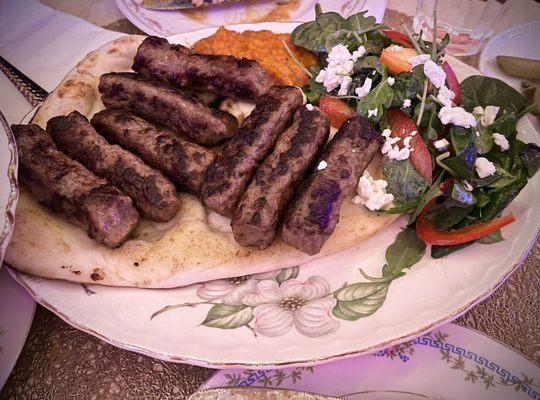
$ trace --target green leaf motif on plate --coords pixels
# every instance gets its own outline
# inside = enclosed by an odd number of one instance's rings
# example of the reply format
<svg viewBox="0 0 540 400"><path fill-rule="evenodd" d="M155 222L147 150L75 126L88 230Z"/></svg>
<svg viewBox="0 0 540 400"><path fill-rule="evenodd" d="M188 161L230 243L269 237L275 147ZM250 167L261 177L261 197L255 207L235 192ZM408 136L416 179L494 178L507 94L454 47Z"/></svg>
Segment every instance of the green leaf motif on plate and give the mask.
<svg viewBox="0 0 540 400"><path fill-rule="evenodd" d="M282 269L276 277L276 281L281 285L284 282L290 279L294 279L294 278L298 277L299 269L298 265L293 267L287 268Z"/></svg>
<svg viewBox="0 0 540 400"><path fill-rule="evenodd" d="M209 311L206 318L201 324L210 327L225 329L235 329L248 324L253 318L252 310L249 306L242 305L215 304Z"/></svg>
<svg viewBox="0 0 540 400"><path fill-rule="evenodd" d="M385 300L390 282L364 282L348 285L338 290L333 294L337 301L337 305L333 308L332 313L335 317L346 320L354 321L372 314L381 307Z"/></svg>

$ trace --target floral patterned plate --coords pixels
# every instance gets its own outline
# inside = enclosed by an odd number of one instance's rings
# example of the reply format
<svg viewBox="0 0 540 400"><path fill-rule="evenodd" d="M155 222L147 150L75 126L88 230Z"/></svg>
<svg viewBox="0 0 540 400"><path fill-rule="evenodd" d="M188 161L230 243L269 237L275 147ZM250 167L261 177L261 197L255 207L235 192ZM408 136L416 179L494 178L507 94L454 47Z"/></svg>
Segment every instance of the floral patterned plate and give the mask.
<svg viewBox="0 0 540 400"><path fill-rule="evenodd" d="M352 400L413 399L441 399L450 400L473 399L477 400L540 399L540 367L505 345L492 339L477 331L454 324L449 324L428 334L396 346L367 355L314 367L300 367L277 370L221 370L201 387L197 398L211 388L232 387L253 388L257 387L291 389Z"/></svg>
<svg viewBox="0 0 540 400"><path fill-rule="evenodd" d="M83 286L73 283L42 279L12 272L17 280L43 305L74 326L115 345L166 360L222 368L237 366L252 368L315 364L377 350L411 339L457 317L478 302L490 295L512 272L530 249L538 233L538 216L540 212L540 183L537 175L509 207L519 221L504 229L505 241L488 246L476 244L443 259L434 260L426 256L403 277L392 282L368 281L360 270L371 276L380 276L386 249L407 222L403 217L374 237L354 248L296 267L278 270L268 273L210 282L177 289L157 290L107 287L95 285ZM263 23L231 26L231 30L268 29L278 32L289 32L297 25L286 23ZM211 28L168 38L172 41L189 44L216 31ZM518 128L524 141L539 143L538 134L527 119L522 119ZM478 72L452 58L451 63L461 79Z"/></svg>

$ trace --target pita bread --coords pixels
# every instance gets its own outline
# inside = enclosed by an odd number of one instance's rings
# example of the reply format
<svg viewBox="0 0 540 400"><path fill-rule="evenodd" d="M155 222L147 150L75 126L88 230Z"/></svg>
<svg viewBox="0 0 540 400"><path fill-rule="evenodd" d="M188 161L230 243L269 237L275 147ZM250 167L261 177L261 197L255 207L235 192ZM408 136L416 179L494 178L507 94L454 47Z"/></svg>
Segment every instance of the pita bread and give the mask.
<svg viewBox="0 0 540 400"><path fill-rule="evenodd" d="M38 204L27 188L21 186L20 196L12 239L6 255L6 262L19 271L42 277L115 286L131 286L147 288L171 288L211 280L264 272L301 264L357 245L394 221L397 216L370 212L347 199L343 204L337 229L318 255L309 256L287 245L278 238L265 250L243 247L235 242L232 233L222 228L223 218L207 211L196 197L184 193L180 194L183 208L172 221L163 224L142 219L132 238L115 250L99 244L88 237L85 231ZM89 118L103 107L98 90L99 78L103 73L129 71L138 46L144 38L143 36L127 36L111 42L91 53L78 64L49 96L36 113L33 122L44 127L50 118L77 110Z"/></svg>

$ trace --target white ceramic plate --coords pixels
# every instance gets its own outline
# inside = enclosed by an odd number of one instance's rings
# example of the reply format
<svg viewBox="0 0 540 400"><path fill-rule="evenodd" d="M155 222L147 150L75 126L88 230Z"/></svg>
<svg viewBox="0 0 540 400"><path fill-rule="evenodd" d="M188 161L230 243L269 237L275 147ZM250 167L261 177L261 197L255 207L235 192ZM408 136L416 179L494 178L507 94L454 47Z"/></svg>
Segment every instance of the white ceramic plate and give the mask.
<svg viewBox="0 0 540 400"><path fill-rule="evenodd" d="M416 337L459 315L486 297L509 276L529 250L536 237L540 212L540 183L537 175L510 206L518 221L503 230L506 241L488 246L474 245L444 259L432 260L427 256L402 278L391 283L385 303L371 316L352 321L335 318L330 312L334 302L332 294L346 283L366 282L359 272L359 266L371 276L379 276L384 262L385 251L405 223L403 218L358 247L289 270L241 279L218 281L178 289L162 290L105 287L94 285L84 287L73 283L49 280L13 273L16 277L40 303L74 326L117 346L167 360L220 368L236 366L255 368L260 366L283 367L293 365L309 365L376 350ZM264 287L278 297L297 296L309 302L295 312L286 312L277 304L247 307L240 301L246 293L260 292ZM279 33L294 29L295 24L266 23L254 25L236 25L232 29L269 29ZM171 41L188 44L213 33L215 28L174 36ZM525 118L519 124L520 136L527 142L539 142L538 134ZM476 71L453 59L452 63L461 79ZM365 295L366 312L381 297L381 291ZM168 310L152 318L155 313L164 309Z"/></svg>
<svg viewBox="0 0 540 400"><path fill-rule="evenodd" d="M433 399L458 400L466 399L485 400L540 399L540 378L539 367L510 348L476 331L453 324L449 324L429 334L386 350L367 355L312 368L297 367L280 370L221 370L200 388L199 396L207 389L221 387L261 387L291 389L331 396L342 397L348 400Z"/></svg>
<svg viewBox="0 0 540 400"><path fill-rule="evenodd" d="M0 388L4 385L17 359L26 339L34 315L35 303L29 295L9 275L5 269L0 269ZM18 195L17 174L17 157L14 139L8 124L0 111L0 265L11 236L13 226Z"/></svg>
<svg viewBox="0 0 540 400"><path fill-rule="evenodd" d="M480 56L479 65L480 70L483 74L503 80L518 90L521 90L521 79L513 77L505 73L498 65L496 61L496 56L502 55L523 57L527 58L540 59L540 21L536 21L515 26L498 34L491 39L486 45Z"/></svg>
<svg viewBox="0 0 540 400"><path fill-rule="evenodd" d="M115 0L117 7L127 19L143 31L150 35L169 36L180 33L190 32L199 29L216 26L258 22L273 9L276 13L276 7L287 9L285 21L309 21L314 19L314 7L317 2L316 0L289 0L289 6L277 5L277 1L263 0L246 0L218 6L201 8L187 11L176 11L148 10L141 7L142 0ZM386 0L356 0L350 1L328 0L321 3L324 11L335 11L343 15L349 15L362 10L369 10L369 14L374 16L381 22L386 6Z"/></svg>

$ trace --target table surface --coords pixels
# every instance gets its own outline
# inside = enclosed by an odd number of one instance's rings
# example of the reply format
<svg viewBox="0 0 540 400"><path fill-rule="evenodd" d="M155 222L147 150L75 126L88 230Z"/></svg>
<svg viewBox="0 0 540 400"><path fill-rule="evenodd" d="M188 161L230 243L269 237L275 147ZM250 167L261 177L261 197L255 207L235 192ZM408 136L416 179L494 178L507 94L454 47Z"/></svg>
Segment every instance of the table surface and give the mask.
<svg viewBox="0 0 540 400"><path fill-rule="evenodd" d="M48 310L38 305L28 338L13 372L0 394L0 399L61 399L68 398L101 399L155 399L185 399L213 374L214 370L182 364L177 364L158 360L114 347L65 323ZM540 365L540 241L534 248L518 269L493 295L458 319L457 324L474 328L512 347ZM107 16L102 25L109 29L127 33L143 33L125 19L105 1L97 1ZM410 22L410 17L400 11L408 12L403 7L404 2L390 1L383 22L390 26L397 27L401 21ZM62 2L57 0L43 0L48 4L65 12L76 13L77 9L73 5L62 8ZM470 65L477 66L478 55L461 59ZM94 23L100 22L91 19L91 12L88 17L78 14ZM80 3L87 3L94 0L85 0Z"/></svg>

